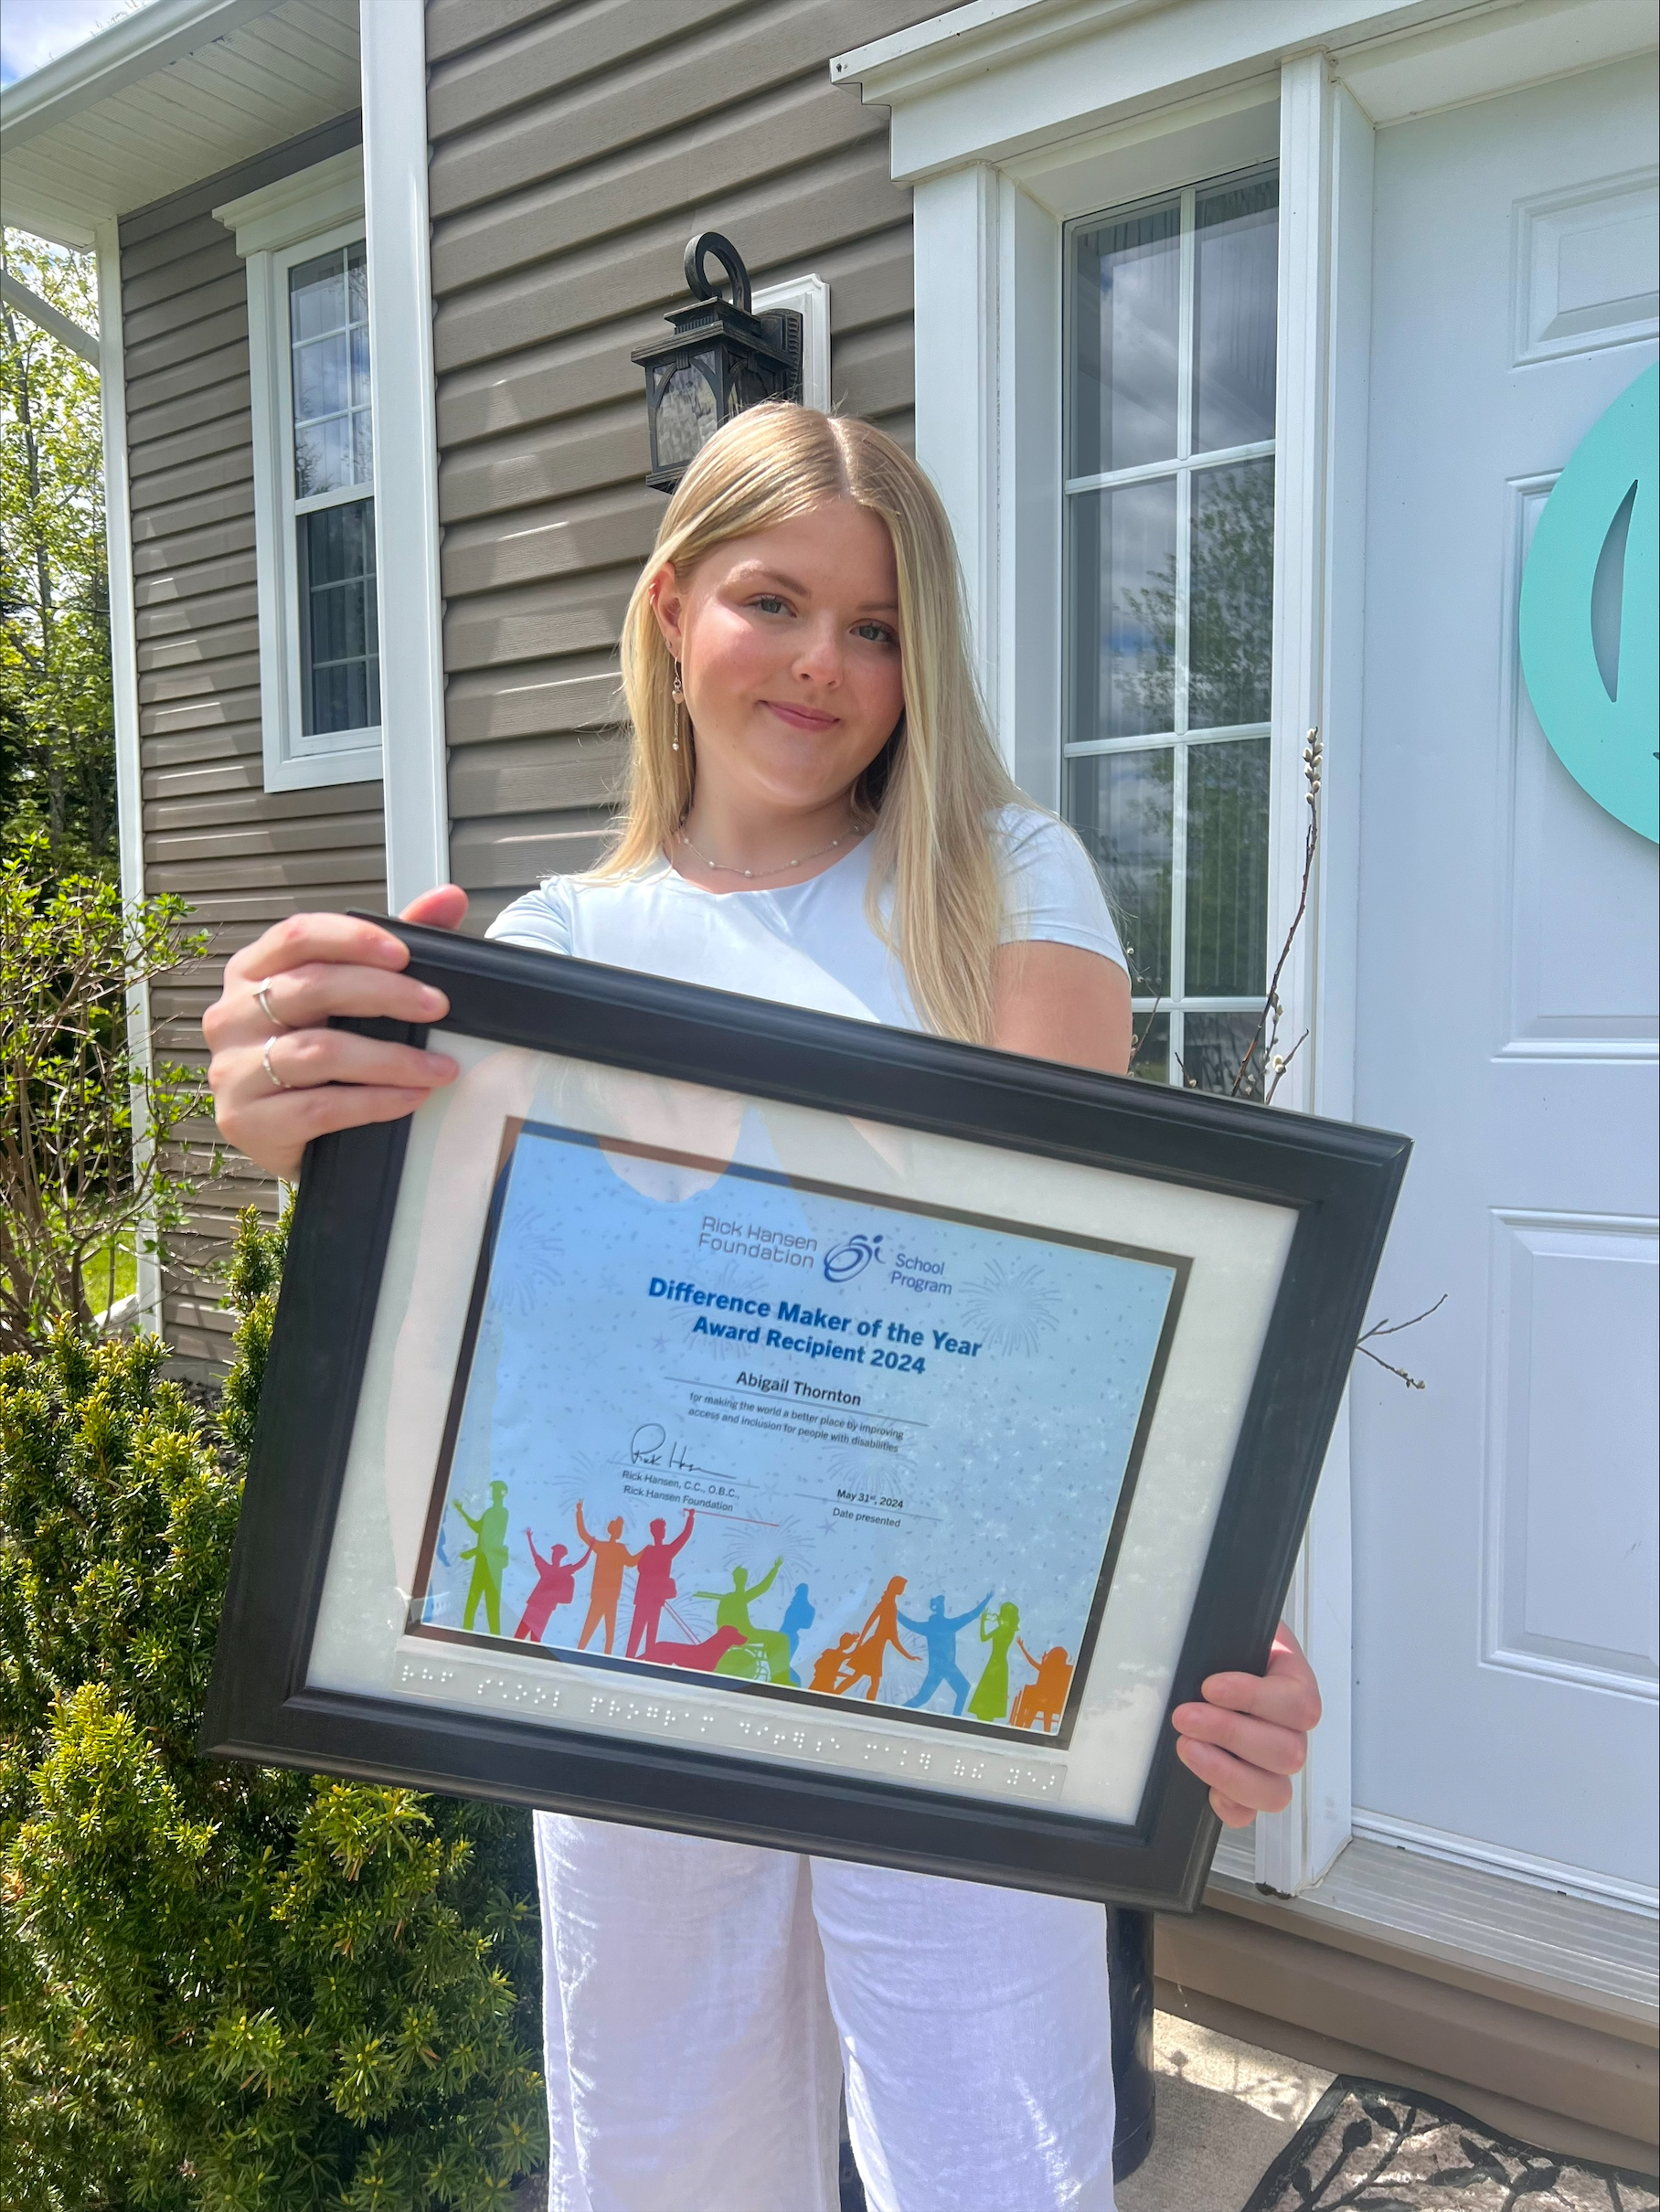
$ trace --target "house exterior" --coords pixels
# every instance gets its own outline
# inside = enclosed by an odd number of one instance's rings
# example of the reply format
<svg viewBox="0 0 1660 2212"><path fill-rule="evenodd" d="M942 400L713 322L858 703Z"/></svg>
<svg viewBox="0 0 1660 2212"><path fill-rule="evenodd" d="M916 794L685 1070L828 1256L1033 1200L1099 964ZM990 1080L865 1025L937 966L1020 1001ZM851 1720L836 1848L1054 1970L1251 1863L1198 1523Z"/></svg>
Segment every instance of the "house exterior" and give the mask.
<svg viewBox="0 0 1660 2212"><path fill-rule="evenodd" d="M713 227L739 241L765 303L803 310L807 393L911 441L952 513L995 725L1019 782L1079 826L1127 924L1153 1079L1212 1083L1236 1056L1304 893L1309 732L1321 745L1320 838L1283 972L1284 1103L1410 1131L1418 1150L1377 1297L1380 1317L1438 1311L1386 1348L1425 1388L1362 1363L1329 1463L1289 1609L1320 1670L1329 1711L1292 1810L1223 1845L1205 1910L1158 1931L1162 2003L1280 2048L1431 2088L1531 2139L1654 2168L1655 2132L1655 844L1557 728L1540 728L1551 609L1573 601L1612 714L1653 695L1654 463L1634 461L1581 567L1521 589L1555 483L1656 356L1655 23L1648 0L982 0L928 17L913 0L155 0L7 93L0 130L5 220L99 252L125 887L184 893L213 933L212 958L152 994L155 1050L188 1058L225 955L296 908L396 905L446 877L467 887L479 929L518 890L600 850L619 755L612 725L618 619L656 522L637 347L680 296L686 237ZM222 1357L224 1317L186 1283L160 1314L185 1358ZM199 1221L205 1241L265 1188L231 1172Z"/></svg>

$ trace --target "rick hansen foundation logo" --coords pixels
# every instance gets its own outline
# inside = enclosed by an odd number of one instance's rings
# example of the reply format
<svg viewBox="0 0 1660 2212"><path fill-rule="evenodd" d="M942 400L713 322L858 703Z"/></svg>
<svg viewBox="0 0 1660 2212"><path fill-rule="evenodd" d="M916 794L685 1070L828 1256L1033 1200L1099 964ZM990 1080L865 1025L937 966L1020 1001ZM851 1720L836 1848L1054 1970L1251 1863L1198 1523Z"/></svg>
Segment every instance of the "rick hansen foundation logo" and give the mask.
<svg viewBox="0 0 1660 2212"><path fill-rule="evenodd" d="M860 1274L873 1260L880 1262L882 1235L867 1236L859 1232L825 1252L822 1263L825 1277L830 1282L839 1284L849 1281Z"/></svg>

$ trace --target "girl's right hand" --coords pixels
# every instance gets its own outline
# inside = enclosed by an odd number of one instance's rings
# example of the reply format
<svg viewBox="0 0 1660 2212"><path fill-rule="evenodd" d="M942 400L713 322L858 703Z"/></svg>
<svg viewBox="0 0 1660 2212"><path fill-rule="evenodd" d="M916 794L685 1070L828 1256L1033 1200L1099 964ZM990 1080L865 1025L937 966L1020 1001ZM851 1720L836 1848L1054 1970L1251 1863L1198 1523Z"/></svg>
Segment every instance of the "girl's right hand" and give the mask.
<svg viewBox="0 0 1660 2212"><path fill-rule="evenodd" d="M450 1055L372 1039L325 1026L331 1016L383 1017L430 1026L449 1012L445 994L404 974L409 949L388 931L342 914L307 912L278 923L227 962L222 994L204 1014L203 1031L212 1055L208 1073L219 1132L259 1165L282 1179L294 1179L307 1142L327 1132L403 1117L459 1073ZM426 894L405 908L401 920L442 928L456 929L468 909L465 892L451 884Z"/></svg>

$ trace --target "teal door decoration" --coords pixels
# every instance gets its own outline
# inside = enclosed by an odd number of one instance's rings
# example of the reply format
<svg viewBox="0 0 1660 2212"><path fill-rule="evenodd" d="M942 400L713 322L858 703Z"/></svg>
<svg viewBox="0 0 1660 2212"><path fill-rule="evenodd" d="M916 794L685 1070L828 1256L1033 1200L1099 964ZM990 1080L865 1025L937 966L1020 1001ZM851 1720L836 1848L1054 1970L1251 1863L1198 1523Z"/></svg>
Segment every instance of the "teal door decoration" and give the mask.
<svg viewBox="0 0 1660 2212"><path fill-rule="evenodd" d="M1528 694L1549 744L1572 776L1602 808L1651 841L1660 842L1660 367L1651 367L1610 406L1577 448L1546 502L1528 556L1519 601L1519 652Z"/></svg>

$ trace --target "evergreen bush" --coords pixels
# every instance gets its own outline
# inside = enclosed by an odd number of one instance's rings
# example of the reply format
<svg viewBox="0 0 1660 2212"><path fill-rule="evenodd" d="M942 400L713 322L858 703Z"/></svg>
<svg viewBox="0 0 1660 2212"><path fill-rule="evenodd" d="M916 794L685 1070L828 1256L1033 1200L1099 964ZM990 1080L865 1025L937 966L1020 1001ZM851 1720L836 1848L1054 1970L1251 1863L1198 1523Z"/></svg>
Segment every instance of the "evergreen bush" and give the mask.
<svg viewBox="0 0 1660 2212"><path fill-rule="evenodd" d="M495 1808L198 1759L195 1748L281 1264L282 1232L261 1232L249 1213L237 1248L233 1292L242 1316L221 1431L161 1374L166 1352L155 1339L105 1344L64 1323L43 1351L0 1359L0 2201L12 2212L476 2211L502 2205L545 2154L534 1878L526 1816Z"/></svg>

